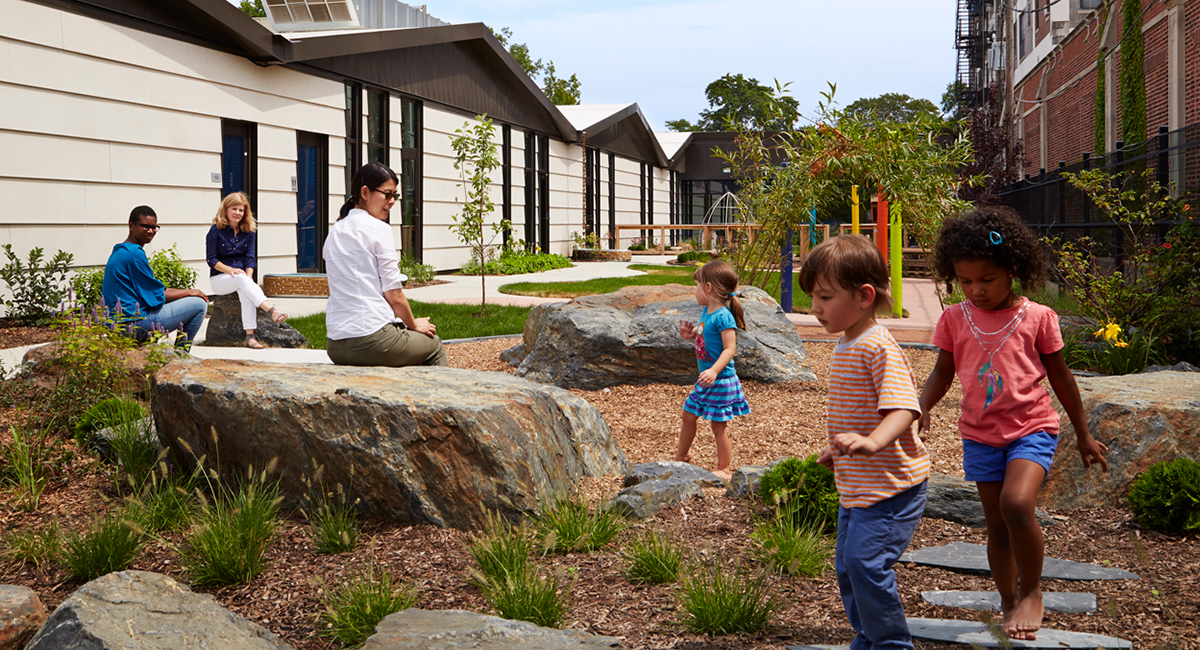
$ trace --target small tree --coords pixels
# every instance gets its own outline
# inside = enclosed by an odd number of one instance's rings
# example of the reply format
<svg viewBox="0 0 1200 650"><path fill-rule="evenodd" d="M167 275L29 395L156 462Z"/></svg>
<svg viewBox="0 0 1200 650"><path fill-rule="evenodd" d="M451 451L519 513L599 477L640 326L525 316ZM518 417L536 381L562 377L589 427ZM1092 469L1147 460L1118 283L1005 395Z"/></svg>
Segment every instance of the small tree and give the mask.
<svg viewBox="0 0 1200 650"><path fill-rule="evenodd" d="M479 260L481 280L481 315L486 315L486 268L488 253L492 247L495 237L511 226L507 219L491 224L491 237L487 236L485 225L489 214L495 209L489 193L490 175L499 165L492 120L484 114L476 117L478 124L472 128L468 122L454 132L459 135L452 137L451 145L457 155L453 167L459 171L463 181L464 199L461 213L453 217L455 224L450 227L471 250L473 257Z"/></svg>

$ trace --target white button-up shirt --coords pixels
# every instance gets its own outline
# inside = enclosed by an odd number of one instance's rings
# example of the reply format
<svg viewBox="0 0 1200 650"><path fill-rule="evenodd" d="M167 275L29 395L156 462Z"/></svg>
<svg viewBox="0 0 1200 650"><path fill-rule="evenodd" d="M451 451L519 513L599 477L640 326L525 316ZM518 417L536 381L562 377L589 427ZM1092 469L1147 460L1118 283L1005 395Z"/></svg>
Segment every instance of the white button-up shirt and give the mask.
<svg viewBox="0 0 1200 650"><path fill-rule="evenodd" d="M330 296L326 308L327 338L334 340L362 337L374 333L389 323L400 321L383 295L385 291L401 288L406 276L399 271L398 260L391 227L362 209L355 208L331 227L323 248Z"/></svg>

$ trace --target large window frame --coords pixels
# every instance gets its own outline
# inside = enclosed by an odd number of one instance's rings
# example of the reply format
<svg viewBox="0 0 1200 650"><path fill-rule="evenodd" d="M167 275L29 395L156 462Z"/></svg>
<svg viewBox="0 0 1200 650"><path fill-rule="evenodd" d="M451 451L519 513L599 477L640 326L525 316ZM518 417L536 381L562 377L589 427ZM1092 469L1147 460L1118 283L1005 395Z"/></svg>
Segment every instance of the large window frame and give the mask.
<svg viewBox="0 0 1200 650"><path fill-rule="evenodd" d="M619 248L619 237L616 220L616 158L614 153L608 152L608 215L610 238L610 248L615 249Z"/></svg>
<svg viewBox="0 0 1200 650"><path fill-rule="evenodd" d="M541 134L538 138L537 172L538 180L538 244L543 252L550 253L550 180L549 163L550 159L549 144L549 137Z"/></svg>
<svg viewBox="0 0 1200 650"><path fill-rule="evenodd" d="M346 81L344 85L345 105L345 188L346 198L350 197L352 181L354 175L362 165L362 116L363 112L362 101L362 85L356 82Z"/></svg>
<svg viewBox="0 0 1200 650"><path fill-rule="evenodd" d="M401 97L401 188L402 193L401 206L401 255L410 257L419 262L423 261L423 104L418 100Z"/></svg>
<svg viewBox="0 0 1200 650"><path fill-rule="evenodd" d="M257 166L257 123L222 118L221 122L222 144L222 198L235 191L241 191L247 195L251 210L257 212L258 173ZM240 138L242 142L242 160L238 161L231 159L225 143L231 138ZM237 175L236 179L230 175Z"/></svg>
<svg viewBox="0 0 1200 650"><path fill-rule="evenodd" d="M390 167L390 94L387 90L381 89L369 88L367 92L367 129L366 138L367 162L378 162Z"/></svg>
<svg viewBox="0 0 1200 650"><path fill-rule="evenodd" d="M524 188L525 196L524 215L525 219L524 228L524 237L527 252L532 252L537 243L536 224L536 212L537 198L536 185L537 181L536 162L536 134L526 131L525 136L525 143Z"/></svg>

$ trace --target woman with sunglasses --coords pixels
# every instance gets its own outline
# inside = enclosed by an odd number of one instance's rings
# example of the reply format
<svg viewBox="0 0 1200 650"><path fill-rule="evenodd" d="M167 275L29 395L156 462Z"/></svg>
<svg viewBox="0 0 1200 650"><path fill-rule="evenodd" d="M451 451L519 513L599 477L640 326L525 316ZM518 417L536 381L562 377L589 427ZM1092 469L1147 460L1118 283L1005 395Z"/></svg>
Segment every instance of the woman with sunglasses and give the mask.
<svg viewBox="0 0 1200 650"><path fill-rule="evenodd" d="M373 162L363 166L352 178L350 197L341 208L338 220L331 228L323 249L330 295L326 308L327 354L335 364L365 366L449 365L441 341L436 335L436 327L426 318L415 318L401 287L406 277L401 273L391 227L384 221L399 195L399 183L396 174L384 164Z"/></svg>
<svg viewBox="0 0 1200 650"><path fill-rule="evenodd" d="M209 276L213 295L223 295L236 292L240 300L242 325L245 332L245 344L247 348L260 349L264 347L255 337L257 325L257 309L262 309L273 322L279 323L287 318L287 314L276 309L268 302L264 293L254 279L254 270L257 266L256 253L256 223L246 195L241 192L232 192L223 199L206 237L206 258L211 271Z"/></svg>

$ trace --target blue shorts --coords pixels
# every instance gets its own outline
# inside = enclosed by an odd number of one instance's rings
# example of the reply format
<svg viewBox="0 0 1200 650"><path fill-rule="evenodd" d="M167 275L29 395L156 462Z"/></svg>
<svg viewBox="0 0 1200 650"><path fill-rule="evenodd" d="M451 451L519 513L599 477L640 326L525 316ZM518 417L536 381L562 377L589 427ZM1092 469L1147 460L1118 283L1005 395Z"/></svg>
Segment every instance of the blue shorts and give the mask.
<svg viewBox="0 0 1200 650"><path fill-rule="evenodd" d="M1058 442L1058 436L1044 431L1039 431L1022 437L1003 447L995 447L963 438L963 460L965 480L973 482L991 482L1004 480L1008 463L1017 459L1030 460L1042 466L1048 475Z"/></svg>

